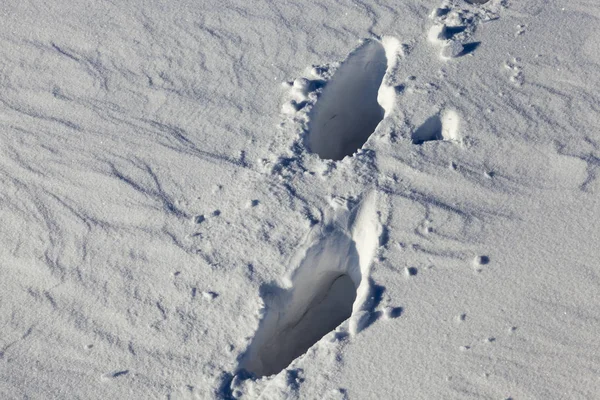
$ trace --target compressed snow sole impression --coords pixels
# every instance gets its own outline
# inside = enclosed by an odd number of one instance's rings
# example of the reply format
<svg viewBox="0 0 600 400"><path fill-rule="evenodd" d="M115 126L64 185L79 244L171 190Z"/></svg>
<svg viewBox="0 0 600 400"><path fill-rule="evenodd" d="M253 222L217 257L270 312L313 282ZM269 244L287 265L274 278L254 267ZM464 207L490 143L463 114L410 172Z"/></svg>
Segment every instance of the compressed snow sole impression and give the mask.
<svg viewBox="0 0 600 400"><path fill-rule="evenodd" d="M368 278L371 261L378 244L381 230L375 211L375 196L372 195L360 204L356 213L348 212L342 224L338 221L313 230L305 244L297 255L296 266L285 280L283 288L273 285L265 286L261 292L265 305L265 312L253 339L241 360L240 367L258 377L276 374L285 368L295 359L303 354L324 336L350 317L350 334L356 333L361 330L365 321L364 315L370 308L371 284Z"/></svg>
<svg viewBox="0 0 600 400"><path fill-rule="evenodd" d="M333 77L327 84L310 114L308 141L308 149L324 159L341 160L346 156L351 155L362 147L384 116L384 109L378 102L378 93L387 68L387 59L384 47L379 41L369 40L352 53L336 72Z"/></svg>

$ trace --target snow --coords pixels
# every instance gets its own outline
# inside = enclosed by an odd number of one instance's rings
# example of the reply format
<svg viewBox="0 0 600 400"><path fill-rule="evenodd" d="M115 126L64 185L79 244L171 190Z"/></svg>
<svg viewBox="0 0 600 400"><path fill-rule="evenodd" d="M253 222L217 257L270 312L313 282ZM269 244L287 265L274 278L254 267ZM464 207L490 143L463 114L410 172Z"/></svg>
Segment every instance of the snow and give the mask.
<svg viewBox="0 0 600 400"><path fill-rule="evenodd" d="M600 4L594 1L427 0L343 2L327 0L279 3L268 1L136 2L112 3L77 0L70 2L2 2L0 37L0 216L0 398L337 399L392 398L429 399L599 399L600 266L598 262L600 199Z"/></svg>
<svg viewBox="0 0 600 400"><path fill-rule="evenodd" d="M443 46L441 51L441 55L442 59L447 59L454 58L458 57L463 54L464 50L464 46L460 42L453 40L448 40Z"/></svg>

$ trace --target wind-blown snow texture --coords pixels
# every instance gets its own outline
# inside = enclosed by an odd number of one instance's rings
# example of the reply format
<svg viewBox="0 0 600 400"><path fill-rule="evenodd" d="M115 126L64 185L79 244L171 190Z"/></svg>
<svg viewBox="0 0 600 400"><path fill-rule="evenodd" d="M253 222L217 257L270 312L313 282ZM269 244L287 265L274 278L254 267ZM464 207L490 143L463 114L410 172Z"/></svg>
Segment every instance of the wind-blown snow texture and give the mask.
<svg viewBox="0 0 600 400"><path fill-rule="evenodd" d="M114 2L9 0L0 3L0 216L0 398L341 399L390 398L423 399L595 399L600 391L600 270L598 246L600 232L600 4L596 1L501 0L479 1L448 0L279 2L273 1ZM326 142L327 124L317 119L357 114L365 104L378 115L367 117L374 131L343 136L350 124L336 122L335 142ZM351 55L372 44L377 51L376 62L385 61L385 75L364 81L373 64L357 72ZM266 337L285 361L262 357ZM375 105L373 83L382 78ZM366 103L356 97L364 86Z"/></svg>

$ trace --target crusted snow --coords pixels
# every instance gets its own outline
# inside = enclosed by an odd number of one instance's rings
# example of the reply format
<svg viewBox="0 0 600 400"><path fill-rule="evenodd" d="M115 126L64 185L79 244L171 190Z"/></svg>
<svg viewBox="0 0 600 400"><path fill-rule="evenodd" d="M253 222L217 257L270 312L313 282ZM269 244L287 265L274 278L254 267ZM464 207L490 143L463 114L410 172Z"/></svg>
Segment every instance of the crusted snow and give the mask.
<svg viewBox="0 0 600 400"><path fill-rule="evenodd" d="M397 2L277 2L269 1L100 2L66 1L0 3L0 216L0 398L327 399L403 398L410 399L595 399L600 392L600 271L598 243L600 233L600 4L594 1L412 0Z"/></svg>

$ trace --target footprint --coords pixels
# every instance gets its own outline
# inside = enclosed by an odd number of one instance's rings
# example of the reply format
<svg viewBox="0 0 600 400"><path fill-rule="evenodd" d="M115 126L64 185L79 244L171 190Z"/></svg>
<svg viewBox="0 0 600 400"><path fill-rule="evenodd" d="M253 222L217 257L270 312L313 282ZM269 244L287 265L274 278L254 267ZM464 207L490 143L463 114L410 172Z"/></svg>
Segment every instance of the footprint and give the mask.
<svg viewBox="0 0 600 400"><path fill-rule="evenodd" d="M509 61L505 61L504 67L508 70L512 72L512 73L509 79L515 85L520 87L524 84L525 78L524 80L523 68L521 65L521 60L518 56Z"/></svg>
<svg viewBox="0 0 600 400"><path fill-rule="evenodd" d="M385 111L378 101L378 95L387 67L387 61L386 52L383 45L377 40L369 40L355 50L339 68L324 88L316 104L309 113L309 131L307 139L307 146L310 151L317 154L323 159L340 160L361 148L384 117Z"/></svg>
<svg viewBox="0 0 600 400"><path fill-rule="evenodd" d="M412 143L415 144L420 145L428 141L447 140L454 141L458 141L459 139L458 131L460 118L456 112L451 110L447 110L440 115L435 115L429 118L418 128L411 134Z"/></svg>
<svg viewBox="0 0 600 400"><path fill-rule="evenodd" d="M333 222L314 228L305 244L299 252L294 263L295 267L285 281L284 288L274 285L266 285L261 289L265 307L265 312L254 337L241 360L239 368L259 377L277 374L346 319L350 318L350 333L356 333L363 328L364 316L372 307L368 300L373 297L369 274L370 265L379 242L381 230L375 210L375 195L370 195L352 213L348 209L338 214Z"/></svg>
<svg viewBox="0 0 600 400"><path fill-rule="evenodd" d="M454 58L461 57L472 53L478 48L481 43L472 40L479 25L499 18L499 9L500 5L494 4L487 4L490 0L465 0L467 7L460 7L455 3L449 3L444 1L442 5L431 12L430 17L433 23L428 32L427 36L429 41L434 44L440 46L440 58L447 60Z"/></svg>

